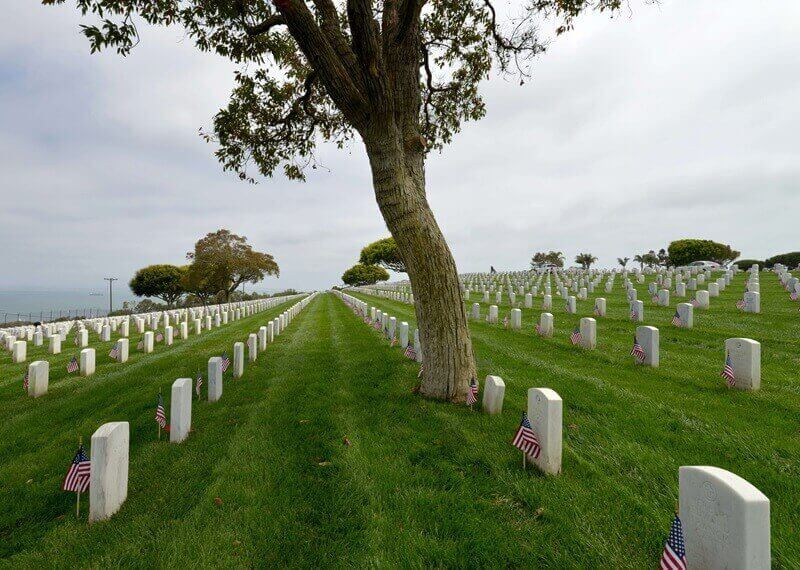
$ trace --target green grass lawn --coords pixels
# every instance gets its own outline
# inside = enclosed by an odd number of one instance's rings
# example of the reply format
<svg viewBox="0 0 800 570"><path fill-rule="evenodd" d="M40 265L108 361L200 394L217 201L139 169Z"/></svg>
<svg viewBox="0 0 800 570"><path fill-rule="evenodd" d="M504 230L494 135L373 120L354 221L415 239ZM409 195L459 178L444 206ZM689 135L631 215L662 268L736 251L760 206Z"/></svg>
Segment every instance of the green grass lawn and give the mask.
<svg viewBox="0 0 800 570"><path fill-rule="evenodd" d="M771 498L774 567L796 567L800 558L799 313L772 275L762 276L762 315L741 314L733 305L744 289L741 275L707 311L695 311L695 330L679 330L668 325L675 308L656 308L646 301L646 323L661 327L661 369L635 367L629 355L633 329L619 281L607 304L609 316L598 321L598 351L588 352L571 346L567 337L581 316L591 315L593 299L578 303L579 315L566 315L555 299L556 337L542 340L532 331L542 300L523 312L523 332L481 322L471 324L480 375L499 374L507 384L504 414L494 417L414 396L418 365L407 360L332 295L319 295L236 382L228 374L220 403L194 402L192 434L180 445L155 441L154 404L160 387L168 400L170 383L205 370L207 359L228 349L287 307L283 305L147 355L133 352L129 364L112 364L98 348L98 373L89 379L58 376L74 347L68 339L62 364L53 358L50 394L34 401L21 390L22 365L12 365L7 351L0 358L0 528L2 565L19 567L72 565L162 567L170 565L259 567L482 566L655 568L677 496L677 468L689 464L716 465L743 476ZM74 495L58 490L79 436L87 442L98 425L115 419L132 422L128 502L110 521L91 525L74 519ZM564 398L564 474L548 478L521 468L520 455L510 445L529 386L552 387ZM747 335L763 343L762 391L755 393L728 391L720 377L724 338ZM411 306L370 296L357 296L414 326Z"/></svg>

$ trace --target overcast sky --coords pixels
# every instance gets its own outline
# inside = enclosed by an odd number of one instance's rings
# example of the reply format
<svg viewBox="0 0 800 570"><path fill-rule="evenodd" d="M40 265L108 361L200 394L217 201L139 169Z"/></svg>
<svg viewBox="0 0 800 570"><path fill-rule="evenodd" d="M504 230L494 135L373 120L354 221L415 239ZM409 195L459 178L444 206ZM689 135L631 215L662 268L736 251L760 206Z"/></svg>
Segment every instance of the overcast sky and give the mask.
<svg viewBox="0 0 800 570"><path fill-rule="evenodd" d="M800 7L798 0L664 0L659 7L633 3L633 12L616 18L591 17L580 20L575 31L557 39L534 66L534 78L524 86L501 79L485 84L488 114L482 122L468 124L452 146L428 159L428 195L462 272L526 268L534 251L558 249L571 260L579 251L589 251L610 267L616 258L666 246L673 239L699 236L729 243L746 257L760 258L800 248ZM221 171L208 146L196 134L228 100L233 69L224 59L198 52L179 30L141 27L142 42L127 59L112 54L90 55L74 6L45 7L35 0L3 0L4 21L0 48L0 289L101 289L104 275L129 280L136 268L153 263L181 263L196 239L222 227L246 236L257 249L273 253L282 268L280 280L268 279L260 288L324 288L339 282L340 273L356 261L361 246L388 234L375 203L365 156L358 142L347 151L320 148L321 168L304 185L277 177L252 187Z"/></svg>

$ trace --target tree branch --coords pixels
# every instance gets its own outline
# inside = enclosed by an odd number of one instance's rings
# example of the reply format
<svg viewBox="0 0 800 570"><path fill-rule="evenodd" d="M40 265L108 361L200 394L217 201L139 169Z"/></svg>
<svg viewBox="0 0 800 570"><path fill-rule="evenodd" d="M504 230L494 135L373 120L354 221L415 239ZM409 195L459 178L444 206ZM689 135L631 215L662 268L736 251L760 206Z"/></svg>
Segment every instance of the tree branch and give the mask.
<svg viewBox="0 0 800 570"><path fill-rule="evenodd" d="M245 31L249 36L254 37L269 32L273 27L281 25L286 25L286 21L282 16L275 14L264 21L253 26L245 25L244 26Z"/></svg>
<svg viewBox="0 0 800 570"><path fill-rule="evenodd" d="M402 44L406 42L409 36L415 22L419 21L421 11L427 0L405 0L401 6L399 12L400 13L398 26L394 39L394 44Z"/></svg>
<svg viewBox="0 0 800 570"><path fill-rule="evenodd" d="M380 105L385 101L386 97L385 85L382 79L384 65L379 35L378 25L373 16L371 0L347 0L347 11L350 27L353 50L359 62L365 81L367 92L372 103Z"/></svg>

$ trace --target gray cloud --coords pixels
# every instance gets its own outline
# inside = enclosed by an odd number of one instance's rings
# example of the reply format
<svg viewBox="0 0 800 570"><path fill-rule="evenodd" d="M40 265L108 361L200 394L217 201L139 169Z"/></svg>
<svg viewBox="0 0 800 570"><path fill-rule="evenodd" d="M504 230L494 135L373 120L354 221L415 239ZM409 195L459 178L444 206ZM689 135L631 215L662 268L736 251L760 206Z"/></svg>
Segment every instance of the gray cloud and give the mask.
<svg viewBox="0 0 800 570"><path fill-rule="evenodd" d="M429 196L462 271L525 267L533 250L560 249L570 257L579 251L593 251L603 265L688 235L728 241L750 258L797 249L796 213L800 205L798 148L800 77L800 5L792 0L765 2L696 0L635 7L632 16L583 18L574 32L559 38L535 64L533 80L524 86L499 78L485 85L488 117L466 127L451 147L429 158ZM4 8L11 23L0 38L0 229L3 267L0 288L97 288L105 274L128 279L136 267L155 262L179 263L197 238L222 226L248 236L255 246L274 254L282 267L282 278L265 282L264 287L322 288L336 282L364 244L387 233L374 201L366 159L358 142L344 152L324 145L318 156L325 168L312 172L306 185L275 178L252 187L223 172L196 133L228 99L233 67L218 57L197 52L177 29L143 29L143 43L126 60L111 54L89 56L74 9L43 7L28 0L9 0Z"/></svg>

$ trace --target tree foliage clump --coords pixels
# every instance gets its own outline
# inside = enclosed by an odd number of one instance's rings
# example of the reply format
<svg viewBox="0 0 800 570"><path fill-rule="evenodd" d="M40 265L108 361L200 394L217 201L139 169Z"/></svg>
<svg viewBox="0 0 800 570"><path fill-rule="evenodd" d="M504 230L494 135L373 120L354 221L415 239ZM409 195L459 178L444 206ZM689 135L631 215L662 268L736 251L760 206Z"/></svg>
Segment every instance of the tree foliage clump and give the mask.
<svg viewBox="0 0 800 570"><path fill-rule="evenodd" d="M198 296L221 293L227 301L232 292L243 283L258 283L269 275L279 276L279 268L272 255L256 251L247 242L247 238L233 233L224 228L199 239L192 252L187 253L187 259L191 260L186 283L192 287L192 292Z"/></svg>
<svg viewBox="0 0 800 570"><path fill-rule="evenodd" d="M579 253L575 258L575 263L579 264L583 269L588 270L591 266L591 265L597 261L597 258L590 253Z"/></svg>
<svg viewBox="0 0 800 570"><path fill-rule="evenodd" d="M752 266L757 264L761 267L765 267L765 262L761 260L745 259L741 260L735 261L735 265L741 270L745 271L749 270Z"/></svg>
<svg viewBox="0 0 800 570"><path fill-rule="evenodd" d="M791 269L793 269L800 266L800 252L789 252L791 253L780 254L766 259L764 263L766 268L770 268L777 264L781 264Z"/></svg>
<svg viewBox="0 0 800 570"><path fill-rule="evenodd" d="M359 263L345 271L341 278L346 285L353 286L359 286L370 285L380 281L385 281L389 279L389 273L383 268L376 265L368 265Z"/></svg>
<svg viewBox="0 0 800 570"><path fill-rule="evenodd" d="M557 267L563 267L565 259L563 253L559 251L551 251L549 252L536 252L532 257L530 264L532 269L539 268L547 264L551 264Z"/></svg>
<svg viewBox="0 0 800 570"><path fill-rule="evenodd" d="M684 239L671 242L668 247L669 259L672 266L684 266L696 261L712 261L722 265L726 265L740 256L740 252L732 249L731 246L710 240L696 239Z"/></svg>
<svg viewBox="0 0 800 570"><path fill-rule="evenodd" d="M406 272L406 268L394 238L390 237L369 244L361 250L359 262L366 265L378 265L384 268L397 272Z"/></svg>
<svg viewBox="0 0 800 570"><path fill-rule="evenodd" d="M185 292L182 281L187 272L186 268L168 264L160 264L152 265L139 269L129 283L130 288L134 295L141 297L152 297L163 300L171 308L182 296Z"/></svg>

